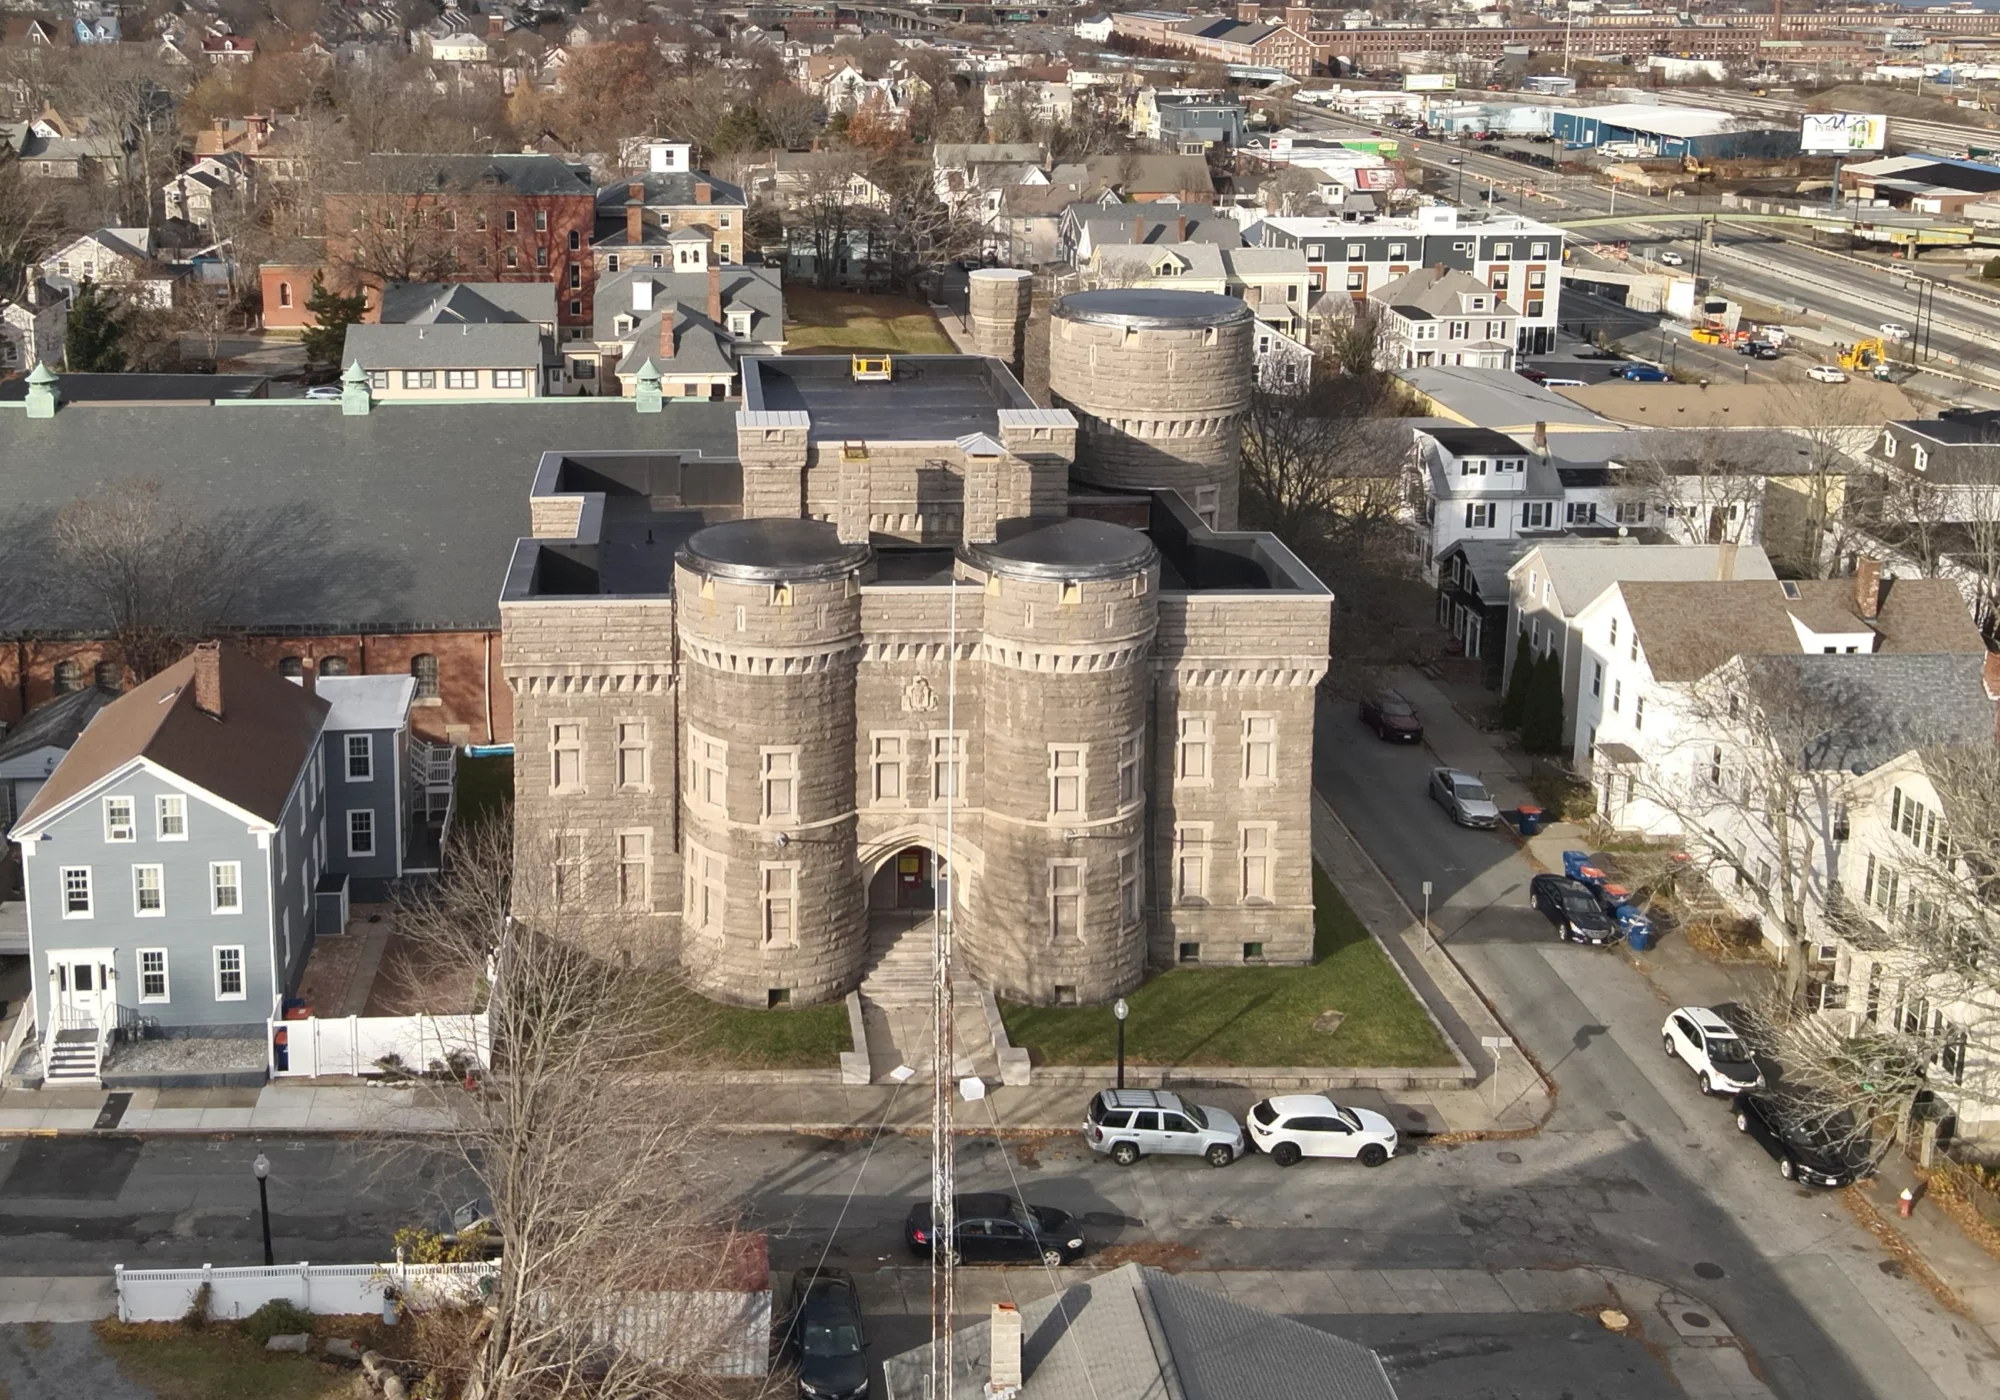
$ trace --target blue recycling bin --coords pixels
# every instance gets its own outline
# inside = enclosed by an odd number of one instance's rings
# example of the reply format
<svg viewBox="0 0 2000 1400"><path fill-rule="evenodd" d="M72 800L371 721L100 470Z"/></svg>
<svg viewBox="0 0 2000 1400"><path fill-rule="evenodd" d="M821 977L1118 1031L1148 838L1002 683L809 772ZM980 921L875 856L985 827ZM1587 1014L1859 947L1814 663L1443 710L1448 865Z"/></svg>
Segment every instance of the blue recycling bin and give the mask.
<svg viewBox="0 0 2000 1400"><path fill-rule="evenodd" d="M1589 856L1586 851L1567 850L1563 852L1564 871L1565 875L1573 879L1580 878L1579 873L1580 869L1589 864Z"/></svg>
<svg viewBox="0 0 2000 1400"><path fill-rule="evenodd" d="M1531 837L1540 833L1543 828L1544 816L1543 810L1537 806L1523 804L1517 807L1517 815L1518 829L1522 836Z"/></svg>
<svg viewBox="0 0 2000 1400"><path fill-rule="evenodd" d="M1627 938L1629 946L1634 950L1640 952L1649 951L1654 941L1654 931L1650 921L1641 920L1629 928Z"/></svg>

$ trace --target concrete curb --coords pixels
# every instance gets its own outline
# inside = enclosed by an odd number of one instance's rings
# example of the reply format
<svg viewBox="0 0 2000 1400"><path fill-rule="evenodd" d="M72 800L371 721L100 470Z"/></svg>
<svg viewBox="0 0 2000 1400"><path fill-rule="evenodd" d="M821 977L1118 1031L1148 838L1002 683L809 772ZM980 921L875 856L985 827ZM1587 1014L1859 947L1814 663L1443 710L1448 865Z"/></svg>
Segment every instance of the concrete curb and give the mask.
<svg viewBox="0 0 2000 1400"><path fill-rule="evenodd" d="M1459 1062L1457 1069L1429 1068L1258 1067L1125 1065L1126 1082L1133 1087L1227 1087L1310 1090L1363 1088L1387 1092L1412 1090L1469 1088L1477 1082L1478 1075L1446 1034L1442 1038ZM1115 1079L1116 1066L1042 1066L1035 1068L1036 1083L1046 1086L1102 1087ZM1412 997L1422 1005L1423 998L1411 987Z"/></svg>

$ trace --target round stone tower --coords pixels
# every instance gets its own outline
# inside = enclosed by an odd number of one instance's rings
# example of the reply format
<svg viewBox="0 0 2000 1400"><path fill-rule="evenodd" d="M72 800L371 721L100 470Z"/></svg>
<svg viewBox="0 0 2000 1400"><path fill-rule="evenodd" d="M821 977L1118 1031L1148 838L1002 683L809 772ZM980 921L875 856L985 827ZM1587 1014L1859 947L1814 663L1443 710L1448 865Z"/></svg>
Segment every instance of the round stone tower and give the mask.
<svg viewBox="0 0 2000 1400"><path fill-rule="evenodd" d="M1130 289L1077 292L1058 299L1052 311L1050 347L1050 393L1054 406L1070 409L1080 421L1075 475L1100 486L1130 489L1172 487L1218 529L1234 529L1237 525L1241 427L1253 387L1254 316L1242 300L1208 293Z"/></svg>
<svg viewBox="0 0 2000 1400"><path fill-rule="evenodd" d="M842 995L858 982L867 946L865 895L855 855L855 674L861 650L860 584L872 567L869 547L840 542L831 523L791 518L760 518L713 525L694 534L676 557L674 594L681 665L680 784L684 834L682 961L693 985L711 998L747 1006L818 1002Z"/></svg>
<svg viewBox="0 0 2000 1400"><path fill-rule="evenodd" d="M964 565L985 583L978 669L982 689L981 784L984 866L976 912L960 921L958 945L970 970L1002 997L1042 1004L1061 1001L1100 1002L1134 988L1143 979L1147 943L1144 923L1147 737L1151 649L1156 627L1159 562L1153 544L1140 532L1084 517L1023 522L996 542L967 547Z"/></svg>
<svg viewBox="0 0 2000 1400"><path fill-rule="evenodd" d="M988 268L969 272L969 316L974 352L1003 360L1018 379L1023 374L1026 330L1032 299L1033 274L1022 269Z"/></svg>

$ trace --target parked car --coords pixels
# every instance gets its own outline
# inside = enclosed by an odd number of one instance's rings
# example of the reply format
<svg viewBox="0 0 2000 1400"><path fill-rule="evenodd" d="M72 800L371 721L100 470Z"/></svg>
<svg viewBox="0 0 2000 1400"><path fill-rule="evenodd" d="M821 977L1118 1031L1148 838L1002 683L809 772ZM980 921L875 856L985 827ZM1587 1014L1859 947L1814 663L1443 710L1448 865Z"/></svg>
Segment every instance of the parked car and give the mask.
<svg viewBox="0 0 2000 1400"><path fill-rule="evenodd" d="M1730 1024L1712 1009L1692 1006L1677 1009L1666 1018L1662 1028L1663 1048L1670 1058L1681 1059L1696 1075L1703 1095L1728 1094L1765 1087L1766 1079L1746 1044Z"/></svg>
<svg viewBox="0 0 2000 1400"><path fill-rule="evenodd" d="M1840 367L1828 365L1814 365L1808 369L1807 375L1810 380L1831 384L1848 382L1848 376Z"/></svg>
<svg viewBox="0 0 2000 1400"><path fill-rule="evenodd" d="M1531 901L1555 926L1562 941L1573 941L1603 946L1616 942L1620 935L1617 921L1604 911L1595 893L1583 882L1564 876L1541 874L1531 880L1530 891Z"/></svg>
<svg viewBox="0 0 2000 1400"><path fill-rule="evenodd" d="M1565 387L1584 387L1585 382L1580 379L1567 377L1545 376L1540 381L1542 387L1551 389Z"/></svg>
<svg viewBox="0 0 2000 1400"><path fill-rule="evenodd" d="M1663 265L1676 267L1683 266L1686 260L1682 254L1672 250L1664 250L1657 255L1657 261Z"/></svg>
<svg viewBox="0 0 2000 1400"><path fill-rule="evenodd" d="M482 1196L468 1201L453 1209L440 1213L434 1228L442 1243L450 1248L461 1244L476 1245L481 1253L496 1257L501 1253L502 1236L489 1199Z"/></svg>
<svg viewBox="0 0 2000 1400"><path fill-rule="evenodd" d="M1515 372L1521 376L1539 384L1545 382L1548 377L1544 372L1530 367L1518 366Z"/></svg>
<svg viewBox="0 0 2000 1400"><path fill-rule="evenodd" d="M790 1312L784 1331L785 1350L796 1368L797 1394L807 1400L856 1400L868 1394L869 1384L865 1329L853 1277L846 1269L824 1267L800 1269L793 1274Z"/></svg>
<svg viewBox="0 0 2000 1400"><path fill-rule="evenodd" d="M1432 769L1428 791L1431 797L1459 824L1478 828L1496 828L1499 821L1498 809L1481 782L1476 776L1445 767Z"/></svg>
<svg viewBox="0 0 2000 1400"><path fill-rule="evenodd" d="M1372 728L1380 739L1403 742L1422 742L1423 727L1416 708L1396 690L1385 689L1366 696L1359 702L1360 721Z"/></svg>
<svg viewBox="0 0 2000 1400"><path fill-rule="evenodd" d="M1187 1103L1174 1093L1149 1089L1106 1089L1093 1096L1086 1113L1085 1134L1091 1150L1105 1154L1120 1165L1130 1166L1146 1155L1191 1155L1204 1157L1214 1168L1230 1165L1244 1150L1243 1127L1225 1110Z"/></svg>
<svg viewBox="0 0 2000 1400"><path fill-rule="evenodd" d="M1397 1151L1398 1137L1395 1127L1385 1116L1366 1109L1340 1106L1324 1095L1298 1094L1266 1098L1253 1106L1249 1114L1250 1139L1257 1149L1267 1152L1279 1167L1289 1167L1304 1157L1351 1158L1371 1168L1386 1162Z"/></svg>
<svg viewBox="0 0 2000 1400"><path fill-rule="evenodd" d="M1910 333L1909 328L1899 323L1889 322L1880 324L1878 329L1881 337L1889 341L1902 341L1909 338Z"/></svg>
<svg viewBox="0 0 2000 1400"><path fill-rule="evenodd" d="M1834 1188L1847 1186L1860 1175L1865 1161L1859 1143L1851 1140L1851 1125L1838 1118L1816 1125L1796 1101L1771 1092L1754 1090L1737 1093L1732 1104L1737 1129L1753 1138L1777 1162L1781 1177L1807 1185Z"/></svg>
<svg viewBox="0 0 2000 1400"><path fill-rule="evenodd" d="M1007 1193L978 1193L953 1197L954 1245L959 1262L972 1263L1038 1259L1050 1265L1067 1265L1084 1254L1085 1242L1077 1223L1069 1213L1052 1207L1031 1205ZM906 1220L906 1242L913 1255L929 1258L935 1246L932 1203L927 1199L913 1205Z"/></svg>
<svg viewBox="0 0 2000 1400"><path fill-rule="evenodd" d="M1670 377L1665 370L1653 365L1645 364L1631 364L1619 371L1617 376L1629 382L1644 383L1656 383L1669 381Z"/></svg>
<svg viewBox="0 0 2000 1400"><path fill-rule="evenodd" d="M1464 157L1457 155L1449 157L1448 164L1461 167L1464 163Z"/></svg>
<svg viewBox="0 0 2000 1400"><path fill-rule="evenodd" d="M340 400L344 394L341 387L337 385L315 385L305 388L302 398L313 400Z"/></svg>

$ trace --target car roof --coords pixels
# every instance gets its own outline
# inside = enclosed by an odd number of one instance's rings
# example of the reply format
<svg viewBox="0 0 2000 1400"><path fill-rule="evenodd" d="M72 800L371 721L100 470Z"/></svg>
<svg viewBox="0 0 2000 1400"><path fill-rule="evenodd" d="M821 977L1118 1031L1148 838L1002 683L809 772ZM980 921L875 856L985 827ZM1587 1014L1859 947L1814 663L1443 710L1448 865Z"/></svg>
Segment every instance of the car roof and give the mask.
<svg viewBox="0 0 2000 1400"><path fill-rule="evenodd" d="M1734 1036L1738 1033L1728 1022L1712 1009L1704 1007L1690 1006L1679 1008L1677 1013L1686 1016L1705 1032L1713 1034Z"/></svg>
<svg viewBox="0 0 2000 1400"><path fill-rule="evenodd" d="M1476 784L1480 784L1481 780L1474 774L1448 767L1440 767L1433 770L1434 774L1443 774L1456 783L1460 781Z"/></svg>
<svg viewBox="0 0 2000 1400"><path fill-rule="evenodd" d="M1170 1091L1141 1088L1137 1089L1108 1089L1100 1091L1098 1097L1108 1106L1126 1108L1162 1108L1178 1110L1183 1106L1183 1102L1177 1094Z"/></svg>
<svg viewBox="0 0 2000 1400"><path fill-rule="evenodd" d="M1593 891L1580 880L1562 874L1546 873L1535 877L1537 881L1544 882L1553 887L1568 890L1574 890L1594 897Z"/></svg>
<svg viewBox="0 0 2000 1400"><path fill-rule="evenodd" d="M1272 1109L1282 1116L1313 1114L1327 1114L1337 1112L1337 1106L1326 1095L1304 1094L1273 1096L1267 1100Z"/></svg>

